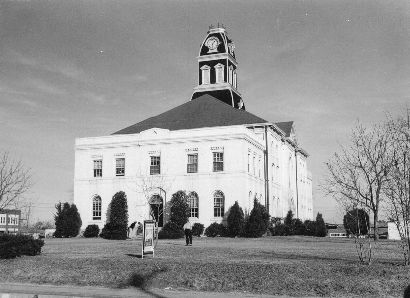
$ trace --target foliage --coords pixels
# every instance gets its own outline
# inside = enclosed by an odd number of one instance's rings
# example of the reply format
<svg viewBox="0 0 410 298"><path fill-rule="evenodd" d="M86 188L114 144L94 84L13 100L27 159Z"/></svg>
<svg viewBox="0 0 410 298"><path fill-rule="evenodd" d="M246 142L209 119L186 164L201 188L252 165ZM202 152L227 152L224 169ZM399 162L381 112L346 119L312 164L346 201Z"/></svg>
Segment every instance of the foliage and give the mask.
<svg viewBox="0 0 410 298"><path fill-rule="evenodd" d="M119 240L123 240L127 239L128 225L128 211L127 198L126 194L122 191L115 193L112 199L110 205L108 215L107 222L103 228L100 236L106 239Z"/></svg>
<svg viewBox="0 0 410 298"><path fill-rule="evenodd" d="M57 211L54 217L55 219L55 226L56 230L53 236L57 238L68 237L74 237L78 235L82 224L82 220L75 204L70 204L67 202L63 204L59 203L55 206Z"/></svg>
<svg viewBox="0 0 410 298"><path fill-rule="evenodd" d="M198 236L198 237L202 235L204 231L204 225L200 223L195 223L192 228L192 235L194 236Z"/></svg>
<svg viewBox="0 0 410 298"><path fill-rule="evenodd" d="M37 255L41 253L41 249L44 244L44 241L39 239L35 239L31 236L23 235L18 235L4 234L0 236L0 259L6 259L15 258L19 256L26 255L32 256Z"/></svg>
<svg viewBox="0 0 410 298"><path fill-rule="evenodd" d="M232 237L239 236L242 234L244 223L244 213L241 207L239 206L238 201L236 201L233 206L230 207L229 212L227 219L227 231L229 236Z"/></svg>
<svg viewBox="0 0 410 298"><path fill-rule="evenodd" d="M305 235L308 236L315 236L316 234L316 221L307 220L306 219L304 223L305 229Z"/></svg>
<svg viewBox="0 0 410 298"><path fill-rule="evenodd" d="M213 223L205 229L205 235L208 237L216 237L218 236L223 237L227 235L227 231L225 226L221 223L217 223L215 222Z"/></svg>
<svg viewBox="0 0 410 298"><path fill-rule="evenodd" d="M98 237L100 230L98 225L92 224L93 225L88 225L85 230L83 234L84 237L87 238Z"/></svg>
<svg viewBox="0 0 410 298"><path fill-rule="evenodd" d="M0 209L4 209L11 205L16 205L22 197L32 186L30 170L24 167L23 163L21 161L15 160L10 159L8 152L2 152L0 155Z"/></svg>
<svg viewBox="0 0 410 298"><path fill-rule="evenodd" d="M268 228L270 215L264 206L258 202L258 201L255 197L253 209L251 210L250 214L245 223L244 230L244 236L253 238L260 237L265 234Z"/></svg>
<svg viewBox="0 0 410 298"><path fill-rule="evenodd" d="M170 221L166 223L163 228L159 231L158 236L159 239L176 239L183 238L184 236L184 232L182 228L177 224L174 222Z"/></svg>
<svg viewBox="0 0 410 298"><path fill-rule="evenodd" d="M325 237L327 234L327 229L321 213L318 213L316 217L315 230L315 236L320 237Z"/></svg>
<svg viewBox="0 0 410 298"><path fill-rule="evenodd" d="M306 231L306 229L304 223L298 218L297 218L293 220L292 223L294 234L295 235L305 235Z"/></svg>
<svg viewBox="0 0 410 298"><path fill-rule="evenodd" d="M369 220L369 216L365 210L356 208L349 211L344 215L343 222L344 227L348 235L366 235L368 234Z"/></svg>
<svg viewBox="0 0 410 298"><path fill-rule="evenodd" d="M55 228L55 223L54 223L51 221L38 221L31 227L35 230L55 229L53 228Z"/></svg>
<svg viewBox="0 0 410 298"><path fill-rule="evenodd" d="M187 221L189 217L189 210L190 212L189 206L187 202L187 196L185 192L186 191L177 191L177 192L173 194L170 203L171 207L170 208L170 216L169 220L177 225L182 229L184 225Z"/></svg>

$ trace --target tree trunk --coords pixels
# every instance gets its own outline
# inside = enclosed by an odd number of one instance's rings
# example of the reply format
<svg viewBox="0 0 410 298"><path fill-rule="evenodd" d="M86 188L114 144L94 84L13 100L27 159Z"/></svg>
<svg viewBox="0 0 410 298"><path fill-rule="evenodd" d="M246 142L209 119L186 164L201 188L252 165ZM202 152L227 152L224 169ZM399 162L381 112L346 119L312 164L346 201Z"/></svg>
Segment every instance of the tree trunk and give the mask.
<svg viewBox="0 0 410 298"><path fill-rule="evenodd" d="M378 228L378 214L376 211L374 214L374 233L373 231L374 236L374 240L377 241L378 241L379 237Z"/></svg>

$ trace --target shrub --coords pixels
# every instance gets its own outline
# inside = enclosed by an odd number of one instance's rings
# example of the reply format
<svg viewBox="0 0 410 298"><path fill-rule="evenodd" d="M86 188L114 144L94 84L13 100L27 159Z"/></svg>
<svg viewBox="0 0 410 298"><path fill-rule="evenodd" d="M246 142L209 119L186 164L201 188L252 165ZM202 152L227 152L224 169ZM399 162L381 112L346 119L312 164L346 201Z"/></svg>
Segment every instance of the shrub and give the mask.
<svg viewBox="0 0 410 298"><path fill-rule="evenodd" d="M294 235L305 235L306 231L304 224L299 218L297 218L292 221L292 225L294 233Z"/></svg>
<svg viewBox="0 0 410 298"><path fill-rule="evenodd" d="M305 230L305 235L308 236L315 236L316 234L316 223L315 221L307 220L304 222Z"/></svg>
<svg viewBox="0 0 410 298"><path fill-rule="evenodd" d="M320 237L325 237L327 234L327 229L325 223L323 219L322 214L318 213L316 219L316 223L315 236Z"/></svg>
<svg viewBox="0 0 410 298"><path fill-rule="evenodd" d="M55 218L55 224L56 230L53 236L59 238L66 237L74 237L78 235L82 224L81 218L79 213L75 204L70 204L67 202L63 204L59 203L55 206L57 211Z"/></svg>
<svg viewBox="0 0 410 298"><path fill-rule="evenodd" d="M158 238L161 239L176 239L183 238L184 236L184 232L181 227L176 224L175 222L170 221L168 222L167 222L158 234Z"/></svg>
<svg viewBox="0 0 410 298"><path fill-rule="evenodd" d="M254 201L254 206L249 216L246 221L244 229L244 236L253 238L260 237L265 234L268 228L269 224L269 220L270 216L265 207L259 203L256 198Z"/></svg>
<svg viewBox="0 0 410 298"><path fill-rule="evenodd" d="M193 236L198 236L198 237L202 235L204 231L204 225L200 223L195 223L192 228L192 232Z"/></svg>
<svg viewBox="0 0 410 298"><path fill-rule="evenodd" d="M107 222L102 230L101 235L102 238L116 240L123 240L127 239L128 229L128 210L127 199L126 194L122 191L115 193L112 199L110 205L108 215Z"/></svg>
<svg viewBox="0 0 410 298"><path fill-rule="evenodd" d="M27 255L32 256L37 255L41 253L41 249L44 244L44 241L39 239L35 239L31 236L23 235L15 235L5 234L0 236L0 259L8 259L23 255Z"/></svg>
<svg viewBox="0 0 410 298"><path fill-rule="evenodd" d="M368 233L369 221L369 216L365 210L356 208L347 212L343 219L343 221L344 227L347 233L347 234L360 235L367 235Z"/></svg>
<svg viewBox="0 0 410 298"><path fill-rule="evenodd" d="M228 235L232 237L238 236L242 234L244 223L244 213L242 209L239 205L237 201L236 201L232 207L230 207L229 212L227 219L227 227Z"/></svg>
<svg viewBox="0 0 410 298"><path fill-rule="evenodd" d="M284 220L284 235L288 236L296 234L295 233L294 220L293 215L294 217L292 210L289 210Z"/></svg>
<svg viewBox="0 0 410 298"><path fill-rule="evenodd" d="M221 223L221 224L215 222L213 223L205 229L205 235L208 237L215 237L219 236L223 237L227 235L226 227Z"/></svg>
<svg viewBox="0 0 410 298"><path fill-rule="evenodd" d="M88 225L85 230L83 234L84 237L87 238L98 237L100 230L98 225L92 224L93 225Z"/></svg>
<svg viewBox="0 0 410 298"><path fill-rule="evenodd" d="M169 220L177 225L182 229L182 228L187 221L189 217L189 210L190 212L189 206L187 202L187 196L185 192L183 191L177 191L177 192L173 194L170 203L171 207L170 208L170 216Z"/></svg>

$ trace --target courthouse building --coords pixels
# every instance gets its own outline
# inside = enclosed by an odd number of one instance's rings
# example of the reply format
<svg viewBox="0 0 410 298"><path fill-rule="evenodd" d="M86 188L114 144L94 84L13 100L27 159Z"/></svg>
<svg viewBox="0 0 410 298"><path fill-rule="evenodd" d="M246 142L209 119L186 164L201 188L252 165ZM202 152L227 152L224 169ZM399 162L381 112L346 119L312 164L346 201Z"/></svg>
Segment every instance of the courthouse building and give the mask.
<svg viewBox="0 0 410 298"><path fill-rule="evenodd" d="M292 121L275 123L261 118L246 111L244 101L237 87L237 62L235 56L235 47L224 28L210 28L201 46L198 58L198 86L194 88L192 98L181 105L106 136L81 138L76 139L75 153L74 201L80 213L84 228L90 224L104 225L108 206L113 195L119 191L124 191L128 200L129 222L147 220L153 212L161 227L165 222L161 211L176 191L183 190L188 194L191 219L207 226L214 222L224 222L228 209L237 201L246 213L251 210L255 198L265 205L272 217L284 217L289 209L302 220L313 219L312 192L312 178L307 165L308 154L297 143Z"/></svg>

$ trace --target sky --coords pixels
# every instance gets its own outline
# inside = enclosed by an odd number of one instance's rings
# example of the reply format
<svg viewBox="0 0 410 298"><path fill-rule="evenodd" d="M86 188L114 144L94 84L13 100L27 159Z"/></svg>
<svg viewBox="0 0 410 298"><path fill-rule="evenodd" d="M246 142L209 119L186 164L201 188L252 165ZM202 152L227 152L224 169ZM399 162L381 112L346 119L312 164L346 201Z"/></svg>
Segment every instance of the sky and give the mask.
<svg viewBox="0 0 410 298"><path fill-rule="evenodd" d="M314 212L322 212L326 222L341 222L342 210L331 198L324 197L318 186L326 175L325 163L340 146L348 142L350 132L358 120L367 126L384 120L386 113L398 115L410 105L410 1L404 1L216 1L113 1L1 0L0 6L0 151L8 151L16 159L20 159L31 171L34 184L27 196L34 203L31 219L52 220L56 202L73 202L74 138L106 135L189 101L197 81L197 57L200 46L210 25L224 24L230 37L235 42L238 65L238 86L248 111L271 122L294 121L299 144L310 154L308 163L313 175Z"/></svg>

